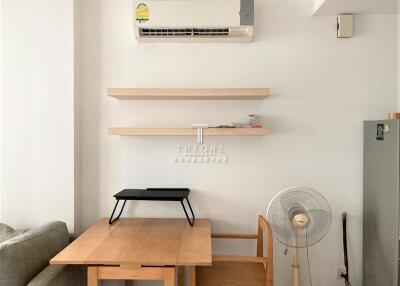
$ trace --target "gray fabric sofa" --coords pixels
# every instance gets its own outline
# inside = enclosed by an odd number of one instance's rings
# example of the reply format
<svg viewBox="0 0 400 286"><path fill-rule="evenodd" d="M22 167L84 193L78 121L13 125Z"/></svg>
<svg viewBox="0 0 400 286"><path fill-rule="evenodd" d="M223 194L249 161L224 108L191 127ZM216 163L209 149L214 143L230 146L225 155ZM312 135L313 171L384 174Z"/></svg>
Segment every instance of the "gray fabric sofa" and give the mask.
<svg viewBox="0 0 400 286"><path fill-rule="evenodd" d="M86 285L86 269L80 266L71 266L49 265L49 261L58 253L69 244L69 236L66 224L62 222L53 222L28 231L13 231L10 227L0 224L0 286L68 286L66 285L82 286Z"/></svg>

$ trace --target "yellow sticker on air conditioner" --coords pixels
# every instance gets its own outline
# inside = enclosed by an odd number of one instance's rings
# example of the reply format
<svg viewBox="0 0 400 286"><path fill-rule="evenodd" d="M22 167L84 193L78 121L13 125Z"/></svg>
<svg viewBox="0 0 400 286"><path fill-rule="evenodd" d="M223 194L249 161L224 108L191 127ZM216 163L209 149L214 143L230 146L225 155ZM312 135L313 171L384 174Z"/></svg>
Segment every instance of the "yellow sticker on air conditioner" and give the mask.
<svg viewBox="0 0 400 286"><path fill-rule="evenodd" d="M136 9L136 21L143 22L145 22L149 20L149 9L146 4L142 3L138 5Z"/></svg>

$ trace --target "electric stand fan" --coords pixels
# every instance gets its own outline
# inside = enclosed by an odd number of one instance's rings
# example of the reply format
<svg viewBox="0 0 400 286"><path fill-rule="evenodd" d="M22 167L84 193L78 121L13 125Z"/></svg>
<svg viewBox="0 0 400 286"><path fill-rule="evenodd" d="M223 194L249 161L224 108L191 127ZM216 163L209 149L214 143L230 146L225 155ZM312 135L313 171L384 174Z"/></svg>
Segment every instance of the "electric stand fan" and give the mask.
<svg viewBox="0 0 400 286"><path fill-rule="evenodd" d="M307 248L307 260L309 264L308 253L308 247L312 246L324 238L330 228L332 216L329 204L325 198L317 191L306 187L294 187L282 191L275 196L270 203L267 214L267 218L271 226L274 237L283 244L294 249L294 254L292 268L292 286L300 286L300 269L298 259L298 248ZM310 285L312 285L310 268L308 264ZM288 252L286 247L285 254Z"/></svg>

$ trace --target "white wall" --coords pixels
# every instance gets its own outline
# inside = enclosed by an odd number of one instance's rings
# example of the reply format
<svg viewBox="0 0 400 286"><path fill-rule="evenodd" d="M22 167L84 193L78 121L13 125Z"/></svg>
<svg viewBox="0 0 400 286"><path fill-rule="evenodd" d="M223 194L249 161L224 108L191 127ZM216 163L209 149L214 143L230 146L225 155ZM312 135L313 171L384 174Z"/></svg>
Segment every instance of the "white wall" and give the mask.
<svg viewBox="0 0 400 286"><path fill-rule="evenodd" d="M400 15L397 20L398 24L397 35L397 50L398 48L397 57L397 65L398 63L397 72L397 89L398 93L397 102L397 107L396 112L400 112ZM397 0L397 4L399 11L400 9L400 0Z"/></svg>
<svg viewBox="0 0 400 286"><path fill-rule="evenodd" d="M252 44L137 44L133 38L131 1L83 0L81 13L80 64L80 90L82 114L82 196L82 226L87 228L101 217L109 216L114 203L113 194L125 187L172 186L187 186L193 190L192 199L195 211L199 217L212 217L214 231L244 232L255 231L257 215L265 213L268 203L274 194L287 187L299 185L311 186L321 191L331 203L334 217L333 224L328 237L310 250L314 285L335 286L344 284L336 279L336 268L342 265L340 215L344 210L350 214L350 257L353 286L361 285L362 235L362 120L383 118L397 106L397 16L358 16L356 22L356 38L336 40L335 16L310 18L313 1L278 0L256 1L256 38ZM253 113L263 116L265 125L273 129L274 135L260 138L206 138L207 143L224 144L231 161L225 165L177 165L172 162L179 144L193 144L194 138L123 138L107 136L108 126L136 126L187 127L193 122L221 123L240 120ZM260 102L182 102L120 102L106 96L107 87L271 87L274 94L268 99ZM154 217L183 216L178 205L152 202L129 204L128 216ZM290 277L288 273L291 257L283 257L281 247L276 243L276 286L289 285ZM233 252L231 245L215 244L215 252ZM237 247L237 252L250 254L250 246ZM307 276L303 275L305 286Z"/></svg>
<svg viewBox="0 0 400 286"><path fill-rule="evenodd" d="M79 88L80 88L79 80L80 76L80 71L79 73L80 65L79 54L80 46L79 48L80 42L79 43L80 35L80 0L73 0L74 10L74 79L74 147L75 145L74 152L74 221L74 228L76 233L79 233L81 229L81 224L80 220L81 214L80 194L81 188L81 142L81 109Z"/></svg>
<svg viewBox="0 0 400 286"><path fill-rule="evenodd" d="M0 0L0 66L2 65L2 59L3 54L2 53L2 0ZM2 84L3 80L2 73L2 69L0 68L0 126L2 126ZM2 221L2 189L0 186L0 221ZM2 175L2 164L0 163L0 185L1 187ZM1 151L2 149L2 132L0 132L0 149ZM0 162L2 161L2 152L0 151Z"/></svg>
<svg viewBox="0 0 400 286"><path fill-rule="evenodd" d="M323 5L326 0L313 0L313 15L321 6L322 5Z"/></svg>
<svg viewBox="0 0 400 286"><path fill-rule="evenodd" d="M1 114L2 118L1 132L2 137L1 162L2 172L1 191L3 200L2 211L2 221L16 227L29 227L53 220L66 221L72 232L74 224L74 60L73 2L66 0L2 0L2 57L3 61L1 66L3 78Z"/></svg>
<svg viewBox="0 0 400 286"><path fill-rule="evenodd" d="M334 221L328 237L310 250L314 285L334 286L344 284L336 279L336 268L342 265L340 215L343 210L350 214L350 258L354 285L361 285L362 165L362 120L383 118L397 107L397 80L398 24L396 16L358 16L356 22L356 38L344 40L335 39L335 16L311 18L312 1L280 0L256 0L256 38L253 44L138 44L133 40L131 0L82 0L79 18L79 68L74 69L74 23L73 1L59 0L2 0L2 42L1 153L1 167L2 221L17 227L37 225L53 219L65 220L71 228L81 218L83 230L103 216L109 216L114 202L111 195L126 187L169 186L187 186L193 189L192 202L198 216L212 218L214 231L255 231L257 214L265 213L268 202L281 189L296 185L307 185L319 189L330 201L334 214ZM274 130L274 135L261 138L206 138L207 143L224 144L230 163L225 165L175 165L172 160L177 152L177 144L194 144L195 138L120 138L107 136L107 126L188 126L193 122L221 123L240 120L250 113L262 115L266 125ZM273 95L268 100L258 102L120 102L106 97L107 87L272 87ZM179 205L144 202L129 205L128 215L150 217L183 216ZM284 257L278 242L276 248L276 286L289 285L290 277L287 273L291 257ZM74 175L74 75L79 81L79 98L75 130L78 134L76 153L81 160L78 178ZM215 252L233 252L234 246L215 244ZM251 244L236 247L237 252L251 254ZM74 183L81 192L80 197L74 197Z"/></svg>

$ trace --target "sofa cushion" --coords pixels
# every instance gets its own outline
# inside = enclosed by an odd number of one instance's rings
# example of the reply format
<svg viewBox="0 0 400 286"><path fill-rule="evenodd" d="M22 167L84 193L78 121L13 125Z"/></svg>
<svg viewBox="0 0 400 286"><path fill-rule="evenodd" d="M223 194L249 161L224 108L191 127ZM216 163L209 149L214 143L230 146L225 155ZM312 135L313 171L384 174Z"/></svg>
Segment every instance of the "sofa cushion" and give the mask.
<svg viewBox="0 0 400 286"><path fill-rule="evenodd" d="M22 234L26 232L26 230L15 230L9 226L5 224L0 223L0 243L1 243L7 240Z"/></svg>
<svg viewBox="0 0 400 286"><path fill-rule="evenodd" d="M53 222L31 230L21 235L8 240L0 244L0 285L15 286L25 286L40 272L47 267L50 259L51 259L64 248L69 244L69 234L65 223L59 222Z"/></svg>

